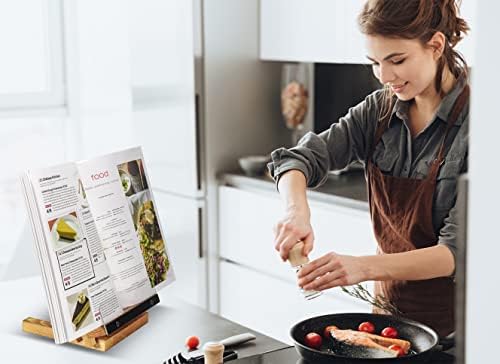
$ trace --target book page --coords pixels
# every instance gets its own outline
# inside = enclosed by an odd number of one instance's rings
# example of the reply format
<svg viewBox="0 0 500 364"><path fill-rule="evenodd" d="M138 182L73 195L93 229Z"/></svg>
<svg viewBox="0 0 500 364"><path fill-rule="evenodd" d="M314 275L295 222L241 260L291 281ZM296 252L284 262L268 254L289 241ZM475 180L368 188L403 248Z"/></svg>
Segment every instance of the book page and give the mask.
<svg viewBox="0 0 500 364"><path fill-rule="evenodd" d="M57 307L50 307L63 317L65 337L62 341L70 341L102 325L103 321L108 322L122 314L123 310L119 303L94 220L75 164L69 163L61 165L30 171L29 175L42 227L44 241L37 241L37 244L46 244L40 252L48 253L48 257L40 257L48 260L49 272L45 271L44 275L51 274L57 297Z"/></svg>
<svg viewBox="0 0 500 364"><path fill-rule="evenodd" d="M139 303L156 293L157 289L174 281L175 277L171 262L169 258L146 171L141 148L133 148L79 163L78 168L87 198L95 218L97 229L111 274L122 307L128 307Z"/></svg>

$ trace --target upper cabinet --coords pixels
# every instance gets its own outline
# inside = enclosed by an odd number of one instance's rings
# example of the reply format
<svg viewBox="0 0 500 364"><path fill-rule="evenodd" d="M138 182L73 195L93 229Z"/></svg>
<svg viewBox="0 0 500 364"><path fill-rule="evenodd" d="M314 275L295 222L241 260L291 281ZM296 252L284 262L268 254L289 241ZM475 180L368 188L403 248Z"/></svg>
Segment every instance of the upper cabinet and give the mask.
<svg viewBox="0 0 500 364"><path fill-rule="evenodd" d="M261 0L261 24L260 57L264 60L311 62L362 63L367 63L364 47L364 39L357 26L356 18L365 0L317 0L313 2L300 0Z"/></svg>
<svg viewBox="0 0 500 364"><path fill-rule="evenodd" d="M340 63L367 63L365 43L364 37L359 30L357 23L357 17L361 10L365 0L317 0L313 1L295 0L261 0L260 47L260 58L263 60L282 61ZM462 15L469 23L473 30L476 2L472 0L464 0L462 4ZM473 64L473 40L470 35L458 48L464 55L469 64Z"/></svg>

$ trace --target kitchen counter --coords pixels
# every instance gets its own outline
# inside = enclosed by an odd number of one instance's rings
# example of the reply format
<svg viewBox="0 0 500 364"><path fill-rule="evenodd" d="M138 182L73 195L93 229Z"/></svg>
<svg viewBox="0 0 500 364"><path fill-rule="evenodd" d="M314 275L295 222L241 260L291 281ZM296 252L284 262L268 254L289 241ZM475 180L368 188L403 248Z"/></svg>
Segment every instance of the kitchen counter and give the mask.
<svg viewBox="0 0 500 364"><path fill-rule="evenodd" d="M0 317L1 362L30 363L90 363L94 364L118 362L122 363L161 363L169 356L185 350L184 343L187 336L196 335L200 338L202 344L208 341L219 340L230 336L247 332L253 333L257 338L236 348L240 359L288 347L288 345L172 297L168 287L159 292L161 303L149 310L149 322L143 327L105 353L98 352L68 344L56 346L51 340L22 332L21 327L22 320L29 316L48 320L48 313L41 278L33 277L0 283L0 291L2 295L0 306L2 313Z"/></svg>
<svg viewBox="0 0 500 364"><path fill-rule="evenodd" d="M309 199L321 202L341 205L367 211L369 210L365 177L363 171L352 171L339 175L330 174L328 180L321 186L315 189L308 189L307 194ZM221 184L240 188L273 192L277 192L274 180L266 174L262 176L247 176L242 173L228 173L221 175L219 179Z"/></svg>

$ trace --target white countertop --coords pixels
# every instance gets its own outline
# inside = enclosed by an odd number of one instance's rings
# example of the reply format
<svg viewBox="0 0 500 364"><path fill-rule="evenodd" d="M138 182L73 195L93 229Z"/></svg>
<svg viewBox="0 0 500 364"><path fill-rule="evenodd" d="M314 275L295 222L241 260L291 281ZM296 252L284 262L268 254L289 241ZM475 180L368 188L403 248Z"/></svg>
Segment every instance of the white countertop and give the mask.
<svg viewBox="0 0 500 364"><path fill-rule="evenodd" d="M21 328L22 320L30 316L48 320L45 296L40 276L9 281L0 282L1 301L0 330L0 363L49 363L94 364L118 362L123 363L161 363L169 356L183 349L184 339L191 335L198 335L202 343L220 339L245 332L255 333L257 339L237 348L240 357L253 355L257 352L265 352L286 347L287 345L267 337L179 300L169 296L168 286L159 293L161 302L150 310L148 323L130 336L105 353L95 351L69 344L57 345L49 339L24 333Z"/></svg>
<svg viewBox="0 0 500 364"><path fill-rule="evenodd" d="M48 320L48 314L43 286L40 277L29 278L0 282L1 301L0 306L1 311L0 320L0 348L0 363L69 363L94 363L92 364L117 362L128 363L132 356L128 345L122 345L113 352L103 354L72 345L55 345L51 340L24 333L21 328L23 319L30 316L42 319ZM145 332L139 332L137 337L144 336ZM149 361L144 359L145 363Z"/></svg>

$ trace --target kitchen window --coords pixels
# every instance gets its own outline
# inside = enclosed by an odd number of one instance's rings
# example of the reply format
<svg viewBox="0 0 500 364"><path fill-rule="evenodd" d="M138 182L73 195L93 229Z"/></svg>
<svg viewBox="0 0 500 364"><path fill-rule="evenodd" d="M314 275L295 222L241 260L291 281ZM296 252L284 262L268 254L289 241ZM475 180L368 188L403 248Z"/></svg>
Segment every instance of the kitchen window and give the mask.
<svg viewBox="0 0 500 364"><path fill-rule="evenodd" d="M0 5L0 43L2 50L2 56L0 60L0 111L25 109L62 107L65 103L62 21L62 0L1 0Z"/></svg>

